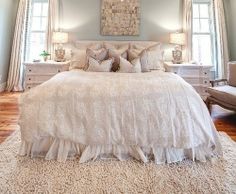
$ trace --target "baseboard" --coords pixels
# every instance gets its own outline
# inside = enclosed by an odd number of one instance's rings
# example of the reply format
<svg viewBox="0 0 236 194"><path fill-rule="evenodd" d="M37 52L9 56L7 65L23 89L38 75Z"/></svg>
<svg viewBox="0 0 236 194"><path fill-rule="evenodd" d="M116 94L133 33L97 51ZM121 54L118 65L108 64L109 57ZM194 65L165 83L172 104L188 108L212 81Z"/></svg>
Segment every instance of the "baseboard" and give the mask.
<svg viewBox="0 0 236 194"><path fill-rule="evenodd" d="M5 90L6 86L6 82L1 84L0 85L0 92L6 91Z"/></svg>

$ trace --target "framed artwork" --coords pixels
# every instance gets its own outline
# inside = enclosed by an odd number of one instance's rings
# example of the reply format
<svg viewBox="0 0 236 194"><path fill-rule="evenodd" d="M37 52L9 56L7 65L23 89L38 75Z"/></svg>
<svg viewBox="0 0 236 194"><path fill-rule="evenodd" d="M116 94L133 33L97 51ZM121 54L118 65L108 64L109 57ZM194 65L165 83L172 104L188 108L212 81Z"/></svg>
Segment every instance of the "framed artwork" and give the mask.
<svg viewBox="0 0 236 194"><path fill-rule="evenodd" d="M135 36L139 35L140 21L140 0L102 0L101 13L101 34L104 35L110 35L117 36L121 35Z"/></svg>

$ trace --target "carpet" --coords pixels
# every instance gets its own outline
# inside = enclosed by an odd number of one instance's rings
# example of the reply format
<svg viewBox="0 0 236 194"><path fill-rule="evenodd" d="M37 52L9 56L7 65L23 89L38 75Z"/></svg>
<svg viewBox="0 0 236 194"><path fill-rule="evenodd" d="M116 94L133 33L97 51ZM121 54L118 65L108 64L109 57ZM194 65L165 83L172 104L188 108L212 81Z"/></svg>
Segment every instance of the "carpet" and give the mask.
<svg viewBox="0 0 236 194"><path fill-rule="evenodd" d="M157 165L153 163L146 164L133 160L122 162L114 160L96 161L83 164L79 164L77 160L70 160L65 163L61 163L54 161L46 161L42 159L32 159L25 157L21 157L17 156L18 149L20 144L20 132L18 130L3 143L0 146L0 193L12 193L16 194L25 193L106 193L153 193L157 194L172 193L236 193L236 143L231 140L226 134L220 132L220 138L222 143L224 155L223 159L213 159L205 163L193 162L187 160L180 163L168 165Z"/></svg>

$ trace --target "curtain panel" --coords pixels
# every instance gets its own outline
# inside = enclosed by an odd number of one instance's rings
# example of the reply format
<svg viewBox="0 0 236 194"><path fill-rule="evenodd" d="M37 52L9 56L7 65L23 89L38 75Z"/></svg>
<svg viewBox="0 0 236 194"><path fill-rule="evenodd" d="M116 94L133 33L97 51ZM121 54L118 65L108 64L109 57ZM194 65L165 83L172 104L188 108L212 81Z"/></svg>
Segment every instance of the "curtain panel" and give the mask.
<svg viewBox="0 0 236 194"><path fill-rule="evenodd" d="M192 59L192 8L193 4L192 0L183 0L183 31L186 35L186 41L184 53L184 61L191 61Z"/></svg>
<svg viewBox="0 0 236 194"><path fill-rule="evenodd" d="M229 56L228 41L227 32L225 15L224 6L223 0L213 0L214 4L215 17L216 25L217 42L217 46L218 66L218 78L227 78L228 76L228 68Z"/></svg>
<svg viewBox="0 0 236 194"><path fill-rule="evenodd" d="M52 41L53 33L54 32L59 30L59 4L58 0L48 0L49 5L48 16L48 21L47 36L46 44L47 42L47 50L51 55L52 60L54 57L54 46Z"/></svg>
<svg viewBox="0 0 236 194"><path fill-rule="evenodd" d="M9 91L22 91L23 89L23 65L22 65L24 58L24 44L26 32L28 14L29 6L29 0L20 0L19 3L16 20L14 35L12 47L10 63L8 77L6 90Z"/></svg>

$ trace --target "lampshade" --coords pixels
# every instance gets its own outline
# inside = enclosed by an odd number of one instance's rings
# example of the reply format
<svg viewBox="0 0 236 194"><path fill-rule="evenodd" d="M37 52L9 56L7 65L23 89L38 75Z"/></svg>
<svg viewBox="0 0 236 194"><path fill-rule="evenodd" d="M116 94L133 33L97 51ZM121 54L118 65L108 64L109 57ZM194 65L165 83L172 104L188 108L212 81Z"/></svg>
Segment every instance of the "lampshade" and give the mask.
<svg viewBox="0 0 236 194"><path fill-rule="evenodd" d="M170 43L172 44L181 45L185 45L186 38L185 33L171 33L170 36Z"/></svg>
<svg viewBox="0 0 236 194"><path fill-rule="evenodd" d="M54 32L53 35L52 42L56 44L63 44L68 42L68 33L62 32Z"/></svg>

